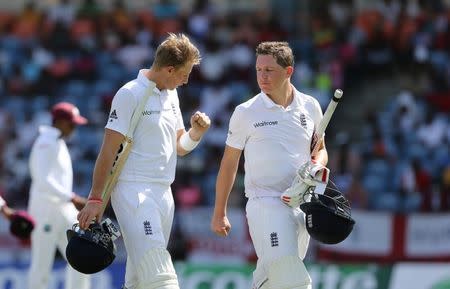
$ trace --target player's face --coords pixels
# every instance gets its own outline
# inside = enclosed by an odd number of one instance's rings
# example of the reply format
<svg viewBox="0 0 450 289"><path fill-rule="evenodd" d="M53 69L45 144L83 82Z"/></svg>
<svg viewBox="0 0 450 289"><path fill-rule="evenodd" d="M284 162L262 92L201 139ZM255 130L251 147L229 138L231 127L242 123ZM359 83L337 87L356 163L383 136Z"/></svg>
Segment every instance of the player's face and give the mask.
<svg viewBox="0 0 450 289"><path fill-rule="evenodd" d="M172 67L169 71L169 78L167 82L167 89L174 89L181 85L189 83L188 82L189 76L191 72L193 67L193 63L189 63L177 69L173 68Z"/></svg>
<svg viewBox="0 0 450 289"><path fill-rule="evenodd" d="M270 94L278 89L288 80L290 76L290 72L289 67L285 68L279 65L276 61L274 57L270 55L258 55L256 61L256 65L257 81L260 88L265 94Z"/></svg>
<svg viewBox="0 0 450 289"><path fill-rule="evenodd" d="M75 131L76 125L70 121L66 120L61 120L61 124L60 127L62 134L63 137L70 137L73 133Z"/></svg>

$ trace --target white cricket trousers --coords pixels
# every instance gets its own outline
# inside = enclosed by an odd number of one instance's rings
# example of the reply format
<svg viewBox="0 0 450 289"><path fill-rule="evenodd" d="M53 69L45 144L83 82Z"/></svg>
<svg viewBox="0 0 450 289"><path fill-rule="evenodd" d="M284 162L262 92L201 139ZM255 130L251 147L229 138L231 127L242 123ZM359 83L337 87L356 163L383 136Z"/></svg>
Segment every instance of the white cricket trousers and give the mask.
<svg viewBox="0 0 450 289"><path fill-rule="evenodd" d="M62 202L56 199L49 197L31 197L29 201L28 211L36 221L36 225L31 236L31 263L28 280L28 289L48 289L49 279L50 278L55 256L56 248L58 250L65 259L65 252L68 241L67 242L66 231L71 228L73 224L78 222L77 217L78 212L74 205L70 202ZM65 289L90 289L90 277L75 270L67 263L65 281Z"/></svg>
<svg viewBox="0 0 450 289"><path fill-rule="evenodd" d="M258 258L255 270L253 274L253 288L259 288L261 284L265 282L267 278L268 268L272 262L282 257L289 256L299 256L302 260L305 256L309 242L309 237L305 225L305 214L298 208L294 209L289 207L282 203L278 197L254 197L249 199L246 205L246 212L250 235Z"/></svg>
<svg viewBox="0 0 450 289"><path fill-rule="evenodd" d="M170 236L174 215L174 201L170 185L155 183L139 183L133 182L119 181L112 193L111 198L112 205L119 224L127 253L127 260L125 282L126 288L134 288L138 282L138 276L136 276L136 269L142 260L142 258L149 249L156 248L167 248Z"/></svg>

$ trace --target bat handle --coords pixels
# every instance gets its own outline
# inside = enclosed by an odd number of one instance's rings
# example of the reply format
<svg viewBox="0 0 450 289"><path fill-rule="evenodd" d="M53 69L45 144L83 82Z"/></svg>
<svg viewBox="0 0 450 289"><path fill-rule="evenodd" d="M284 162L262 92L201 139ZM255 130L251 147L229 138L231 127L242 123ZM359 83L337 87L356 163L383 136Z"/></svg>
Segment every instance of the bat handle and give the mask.
<svg viewBox="0 0 450 289"><path fill-rule="evenodd" d="M340 89L336 89L334 93L332 101L333 100L335 102L339 102L343 94L343 91Z"/></svg>

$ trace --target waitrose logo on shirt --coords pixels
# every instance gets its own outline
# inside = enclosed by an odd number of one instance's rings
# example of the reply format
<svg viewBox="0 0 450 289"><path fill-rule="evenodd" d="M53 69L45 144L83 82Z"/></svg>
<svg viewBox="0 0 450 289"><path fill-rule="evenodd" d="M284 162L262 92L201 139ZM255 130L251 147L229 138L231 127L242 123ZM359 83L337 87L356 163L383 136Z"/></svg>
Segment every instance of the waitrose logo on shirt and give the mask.
<svg viewBox="0 0 450 289"><path fill-rule="evenodd" d="M271 126L278 125L278 121L276 120L274 121L265 121L254 123L253 125L255 128L267 126Z"/></svg>

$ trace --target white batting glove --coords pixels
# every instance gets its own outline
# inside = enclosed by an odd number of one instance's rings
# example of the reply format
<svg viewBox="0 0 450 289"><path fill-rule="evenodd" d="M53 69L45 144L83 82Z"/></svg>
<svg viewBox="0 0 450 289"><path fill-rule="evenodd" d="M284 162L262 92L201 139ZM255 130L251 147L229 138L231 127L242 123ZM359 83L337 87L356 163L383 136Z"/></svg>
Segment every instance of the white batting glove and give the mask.
<svg viewBox="0 0 450 289"><path fill-rule="evenodd" d="M306 193L313 189L315 193L322 194L325 190L327 182L328 184L329 173L329 169L317 163L307 162L300 167L297 171L296 176L293 182L290 187L283 192L280 198L282 202L293 208L299 207L298 206L303 203L309 201L310 195L306 195Z"/></svg>

